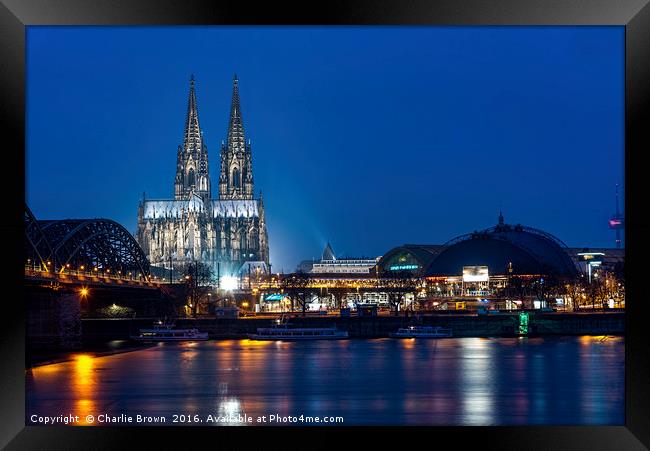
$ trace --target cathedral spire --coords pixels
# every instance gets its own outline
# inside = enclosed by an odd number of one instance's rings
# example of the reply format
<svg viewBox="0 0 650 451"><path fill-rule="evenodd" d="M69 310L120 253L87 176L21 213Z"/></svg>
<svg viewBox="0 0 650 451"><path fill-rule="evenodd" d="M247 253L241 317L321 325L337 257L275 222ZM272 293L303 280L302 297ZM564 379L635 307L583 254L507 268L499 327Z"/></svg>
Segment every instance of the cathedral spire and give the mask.
<svg viewBox="0 0 650 451"><path fill-rule="evenodd" d="M238 87L238 79L236 73L233 78L233 86L231 108L228 132L228 147L232 150L244 150L245 144L243 121L241 111Z"/></svg>
<svg viewBox="0 0 650 451"><path fill-rule="evenodd" d="M183 145L179 147L177 159L177 168L175 182L175 199L189 199L194 192L204 199L209 199L211 195L207 154L207 147L203 140L203 134L200 128L196 95L194 75L191 74L187 110L184 131Z"/></svg>
<svg viewBox="0 0 650 451"><path fill-rule="evenodd" d="M184 133L184 138L183 147L186 152L197 149L200 150L201 144L201 135L198 115L198 111L194 83L194 75L192 74L190 78L190 86L188 100L188 105Z"/></svg>
<svg viewBox="0 0 650 451"><path fill-rule="evenodd" d="M245 139L243 121L241 109L237 74L233 77L232 100L226 144L222 144L221 155L221 172L219 182L219 193L220 199L240 199L248 200L253 199L253 178L251 149L250 140L247 144Z"/></svg>

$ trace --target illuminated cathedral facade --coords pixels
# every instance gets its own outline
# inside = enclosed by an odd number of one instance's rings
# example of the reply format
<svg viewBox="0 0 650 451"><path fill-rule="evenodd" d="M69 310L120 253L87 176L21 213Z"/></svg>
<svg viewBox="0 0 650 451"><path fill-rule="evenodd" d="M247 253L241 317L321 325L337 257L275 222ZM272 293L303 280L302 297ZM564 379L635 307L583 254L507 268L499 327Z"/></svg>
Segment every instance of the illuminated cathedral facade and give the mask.
<svg viewBox="0 0 650 451"><path fill-rule="evenodd" d="M136 238L152 265L159 268L179 270L189 263L200 262L210 266L215 276L242 275L254 271L258 273L269 271L269 251L263 199L261 193L255 199L251 147L250 141L245 138L240 102L238 80L236 75L233 80L233 89L227 140L221 144L218 186L218 196L213 198L209 171L208 150L199 120L194 78L191 78L183 144L178 146L173 199L142 199L139 205Z"/></svg>

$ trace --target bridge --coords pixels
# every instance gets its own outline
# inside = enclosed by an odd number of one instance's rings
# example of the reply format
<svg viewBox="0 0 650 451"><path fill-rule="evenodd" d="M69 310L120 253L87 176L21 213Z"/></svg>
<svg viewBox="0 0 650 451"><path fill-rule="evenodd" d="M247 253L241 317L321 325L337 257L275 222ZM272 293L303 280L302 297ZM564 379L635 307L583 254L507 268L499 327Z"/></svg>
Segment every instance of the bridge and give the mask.
<svg viewBox="0 0 650 451"><path fill-rule="evenodd" d="M62 270L55 272L51 270L46 270L27 264L24 273L25 279L35 283L56 284L81 285L86 286L123 287L159 288L163 285L169 285L169 281L151 277L146 278L128 273L124 275L118 274L113 274L97 271L73 270Z"/></svg>
<svg viewBox="0 0 650 451"><path fill-rule="evenodd" d="M146 256L132 235L122 226L113 220L100 218L87 219L37 220L25 204L24 223L25 228L24 245L25 255L24 278L28 347L42 348L52 346L68 347L80 341L82 318L100 316L105 317L170 316L176 313L177 304L183 303L185 295L185 285L168 283L151 274L151 266Z"/></svg>
<svg viewBox="0 0 650 451"><path fill-rule="evenodd" d="M116 222L108 219L76 219L54 220L37 220L27 206L25 206L25 252L28 266L44 271L59 272L72 269L79 271L99 271L121 275L131 274L146 280L150 275L150 265L143 251L130 233L122 226Z"/></svg>

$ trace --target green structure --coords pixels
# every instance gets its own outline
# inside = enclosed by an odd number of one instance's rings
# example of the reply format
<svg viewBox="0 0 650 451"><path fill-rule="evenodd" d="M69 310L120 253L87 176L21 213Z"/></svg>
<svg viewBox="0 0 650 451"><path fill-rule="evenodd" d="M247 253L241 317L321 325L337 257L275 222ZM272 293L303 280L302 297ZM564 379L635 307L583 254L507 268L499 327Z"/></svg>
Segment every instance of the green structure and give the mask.
<svg viewBox="0 0 650 451"><path fill-rule="evenodd" d="M519 335L527 335L528 333L529 321L529 313L527 312L521 312L519 315L519 327L518 331Z"/></svg>

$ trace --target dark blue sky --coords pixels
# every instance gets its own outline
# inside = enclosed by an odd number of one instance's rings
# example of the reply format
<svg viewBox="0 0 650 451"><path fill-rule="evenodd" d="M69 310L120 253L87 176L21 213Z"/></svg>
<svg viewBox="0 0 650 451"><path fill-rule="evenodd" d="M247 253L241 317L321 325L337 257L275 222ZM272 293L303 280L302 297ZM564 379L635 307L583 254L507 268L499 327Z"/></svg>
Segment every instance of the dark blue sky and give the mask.
<svg viewBox="0 0 650 451"><path fill-rule="evenodd" d="M273 269L291 271L300 260L319 256L328 239L338 254L379 256L392 247L405 243L443 243L455 236L495 224L501 206L507 222L533 226L554 234L570 246L613 247L615 234L607 228L607 217L614 212L614 184L624 182L624 28L616 27L29 27L27 34L27 121L26 190L28 204L39 219L102 217L114 219L134 233L137 221L137 204L144 190L149 198L172 198L177 146L181 144L190 74L195 74L200 121L209 150L213 193L216 197L220 142L226 136L233 72L239 76L245 130L252 143L256 189L264 192Z"/></svg>

